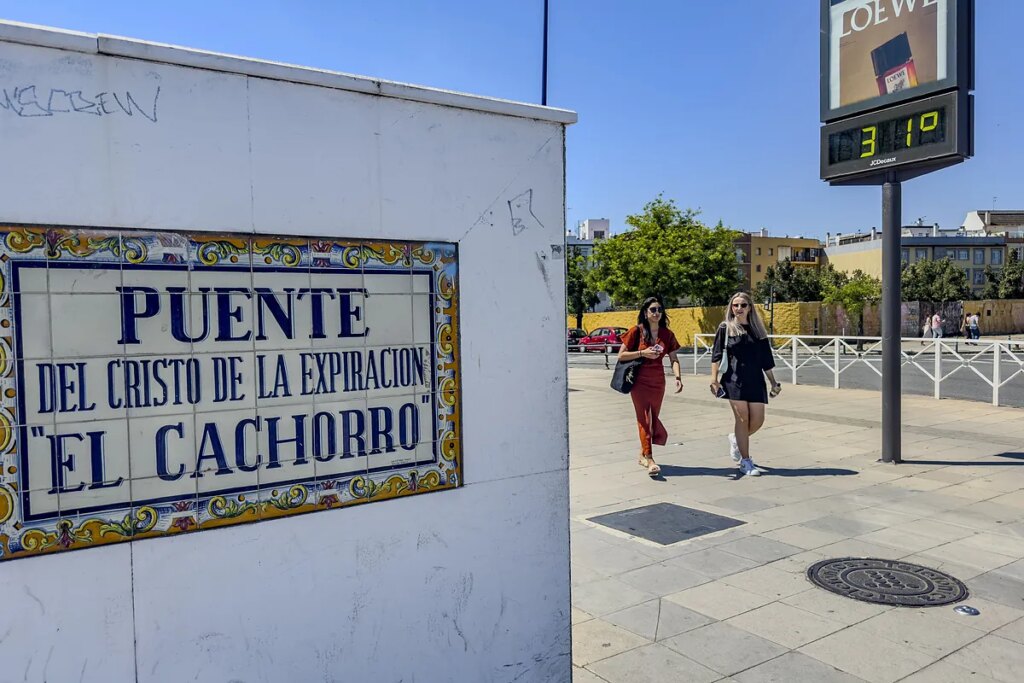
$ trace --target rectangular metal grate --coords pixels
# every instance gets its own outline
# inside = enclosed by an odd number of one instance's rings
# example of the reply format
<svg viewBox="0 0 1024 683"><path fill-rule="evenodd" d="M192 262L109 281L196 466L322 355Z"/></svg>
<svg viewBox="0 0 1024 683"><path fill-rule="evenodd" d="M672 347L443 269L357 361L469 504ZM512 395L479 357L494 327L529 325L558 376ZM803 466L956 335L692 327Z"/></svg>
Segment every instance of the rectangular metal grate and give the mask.
<svg viewBox="0 0 1024 683"><path fill-rule="evenodd" d="M593 522L664 545L667 545L745 524L743 521L669 503L659 503L641 507L619 511L589 518Z"/></svg>

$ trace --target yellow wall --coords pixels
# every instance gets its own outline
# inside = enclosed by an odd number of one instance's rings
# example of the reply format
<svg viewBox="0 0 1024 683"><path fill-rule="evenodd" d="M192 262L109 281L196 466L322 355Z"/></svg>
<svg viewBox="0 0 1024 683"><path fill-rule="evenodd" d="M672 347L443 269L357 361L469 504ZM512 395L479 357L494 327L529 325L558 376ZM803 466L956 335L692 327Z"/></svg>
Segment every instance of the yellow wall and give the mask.
<svg viewBox="0 0 1024 683"><path fill-rule="evenodd" d="M875 248L844 253L827 253L825 261L831 264L836 270L851 273L856 270L861 270L867 274L878 278L882 278L882 258L881 241L879 240L879 246Z"/></svg>
<svg viewBox="0 0 1024 683"><path fill-rule="evenodd" d="M1018 300L982 300L964 302L964 310L970 313L979 312L981 334L1007 334L1024 332L1024 301Z"/></svg>
<svg viewBox="0 0 1024 683"><path fill-rule="evenodd" d="M669 308L670 327L680 344L685 347L693 345L693 335L698 333L713 334L724 319L725 306L698 308ZM584 315L583 328L589 332L600 327L632 327L637 322L637 310L598 313L588 313ZM775 330L777 334L801 334L802 307L808 305L795 303L777 303L775 307ZM758 308L767 327L770 317L765 307L759 304ZM567 327L574 327L576 321L574 316L567 316Z"/></svg>
<svg viewBox="0 0 1024 683"><path fill-rule="evenodd" d="M858 322L849 320L838 307L824 305L818 302L780 303L775 304L774 333L782 335L798 334L807 335L856 335ZM967 312L980 312L982 334L1024 334L1024 300L995 300L991 301L964 301L963 306ZM724 306L703 308L676 308L668 310L672 329L681 345L692 347L694 333L713 334L724 317ZM588 332L600 327L631 327L636 324L637 311L626 311L584 314L584 327ZM880 336L879 310L876 305L865 308L865 336ZM904 336L916 336L917 304L904 302L902 315L912 321L903 331ZM758 308L767 327L772 316L760 303ZM575 327L575 316L567 316L567 326Z"/></svg>

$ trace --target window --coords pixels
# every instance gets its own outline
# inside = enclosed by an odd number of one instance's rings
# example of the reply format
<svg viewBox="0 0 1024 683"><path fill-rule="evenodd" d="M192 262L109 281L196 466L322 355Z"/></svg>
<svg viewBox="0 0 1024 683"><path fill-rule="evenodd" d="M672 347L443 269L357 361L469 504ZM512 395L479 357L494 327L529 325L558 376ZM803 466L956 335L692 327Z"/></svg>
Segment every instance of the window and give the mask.
<svg viewBox="0 0 1024 683"><path fill-rule="evenodd" d="M915 248L915 260L919 261L928 259L928 248Z"/></svg>
<svg viewBox="0 0 1024 683"><path fill-rule="evenodd" d="M736 258L737 262L741 263L745 263L745 254L742 248L738 247L735 250Z"/></svg>
<svg viewBox="0 0 1024 683"><path fill-rule="evenodd" d="M758 272L758 273L762 272L762 266L761 264L757 264L756 267L756 272Z"/></svg>
<svg viewBox="0 0 1024 683"><path fill-rule="evenodd" d="M769 256L773 256L774 254L774 250L773 248L769 248L768 250L768 254Z"/></svg>
<svg viewBox="0 0 1024 683"><path fill-rule="evenodd" d="M762 249L759 247L757 247L756 250L756 254L757 256L761 256L762 254Z"/></svg>
<svg viewBox="0 0 1024 683"><path fill-rule="evenodd" d="M970 250L965 248L961 249L956 249L956 259L962 261L968 261L970 258Z"/></svg>
<svg viewBox="0 0 1024 683"><path fill-rule="evenodd" d="M905 263L909 263L909 249L904 247L901 251L901 260Z"/></svg>
<svg viewBox="0 0 1024 683"><path fill-rule="evenodd" d="M985 249L981 248L975 248L973 251L973 265L985 265Z"/></svg>
<svg viewBox="0 0 1024 683"><path fill-rule="evenodd" d="M973 269L973 285L985 285L985 277L983 269Z"/></svg>
<svg viewBox="0 0 1024 683"><path fill-rule="evenodd" d="M990 261L992 265L1002 265L1003 261L1003 251L1000 249L991 249Z"/></svg>

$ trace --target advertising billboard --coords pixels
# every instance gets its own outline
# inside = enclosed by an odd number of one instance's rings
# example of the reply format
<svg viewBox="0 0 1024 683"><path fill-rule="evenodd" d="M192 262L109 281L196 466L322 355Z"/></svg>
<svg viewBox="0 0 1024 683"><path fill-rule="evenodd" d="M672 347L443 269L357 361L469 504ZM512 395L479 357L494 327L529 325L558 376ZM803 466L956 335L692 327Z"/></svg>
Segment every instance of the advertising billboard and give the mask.
<svg viewBox="0 0 1024 683"><path fill-rule="evenodd" d="M823 0L822 23L822 121L829 121L956 87L969 79L968 42L971 3L965 0Z"/></svg>

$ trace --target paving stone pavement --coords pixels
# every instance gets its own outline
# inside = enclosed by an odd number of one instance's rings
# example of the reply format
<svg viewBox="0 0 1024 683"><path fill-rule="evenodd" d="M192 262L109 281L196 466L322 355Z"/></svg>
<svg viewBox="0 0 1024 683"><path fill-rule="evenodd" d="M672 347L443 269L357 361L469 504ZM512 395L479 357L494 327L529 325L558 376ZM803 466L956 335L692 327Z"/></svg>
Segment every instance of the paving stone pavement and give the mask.
<svg viewBox="0 0 1024 683"><path fill-rule="evenodd" d="M684 393L666 396L662 418L669 432L669 445L654 452L664 476L652 480L637 464L638 442L630 399L610 390L608 370L574 367L569 369L573 661L574 683L713 682L916 683L1020 683L1024 672L1024 410L979 403L905 396L903 400L903 465L880 464L880 395L876 392L785 385L782 395L769 405L766 426L751 439L754 459L767 470L761 478L739 477L727 451L732 416L726 403L711 398L705 377L684 376ZM873 605L838 596L810 584L805 569L820 559L845 556L902 559L951 573L966 583L979 616L959 616L952 607L906 608ZM661 545L592 523L590 517L665 501L742 520L743 526L669 545Z"/></svg>

